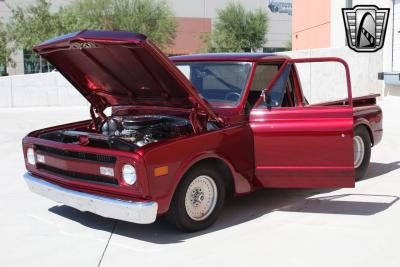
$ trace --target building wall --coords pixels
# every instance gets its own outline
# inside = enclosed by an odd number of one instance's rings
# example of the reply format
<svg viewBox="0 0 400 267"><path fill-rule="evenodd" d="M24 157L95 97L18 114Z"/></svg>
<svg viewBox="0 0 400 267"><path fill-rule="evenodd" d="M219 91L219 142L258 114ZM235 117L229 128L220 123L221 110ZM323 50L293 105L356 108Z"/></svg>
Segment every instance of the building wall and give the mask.
<svg viewBox="0 0 400 267"><path fill-rule="evenodd" d="M84 97L58 72L51 72L49 73L43 73L27 75L15 75L3 77L0 77L0 107L17 107L40 106L84 106L89 104Z"/></svg>
<svg viewBox="0 0 400 267"><path fill-rule="evenodd" d="M178 20L179 25L177 31L175 40L173 46L167 50L167 54L187 54L197 52L204 48L204 43L202 38L206 34L211 32L211 18L194 18L186 17L188 18L179 17Z"/></svg>
<svg viewBox="0 0 400 267"><path fill-rule="evenodd" d="M386 83L383 90L383 95L386 97L398 100L400 99L400 32L400 0L395 0L392 4L391 11L387 33L387 37L384 48L386 53L386 58L384 58L384 72L392 72L393 76L390 77L394 80L397 81L397 85L393 84ZM388 40L388 35L393 37L386 43ZM399 77L397 80L396 77ZM390 46L393 48L392 50Z"/></svg>
<svg viewBox="0 0 400 267"><path fill-rule="evenodd" d="M394 15L393 19L394 23L393 34L394 34L393 43L393 71L395 71L400 72L400 0L395 0L394 9L393 11Z"/></svg>
<svg viewBox="0 0 400 267"><path fill-rule="evenodd" d="M265 47L269 48L278 47L287 47L289 42L292 38L292 19L293 9L288 13L272 12L270 8L267 8L267 12L269 20L268 23L268 28L267 41ZM292 3L292 1L285 0L287 1L281 1L281 3ZM270 0L269 3L274 2L274 0ZM261 1L265 5L266 1Z"/></svg>
<svg viewBox="0 0 400 267"><path fill-rule="evenodd" d="M346 5L347 1L345 0L332 0L331 3L330 14L331 22L330 27L331 25L330 36L330 47L334 48L347 46L346 45L346 35L342 14L342 8L346 8L347 6Z"/></svg>
<svg viewBox="0 0 400 267"><path fill-rule="evenodd" d="M307 0L294 0L293 3L292 36L292 44L293 50L311 49L318 48L325 48L330 47L330 29L331 25L330 4L331 0L321 0L317 1Z"/></svg>

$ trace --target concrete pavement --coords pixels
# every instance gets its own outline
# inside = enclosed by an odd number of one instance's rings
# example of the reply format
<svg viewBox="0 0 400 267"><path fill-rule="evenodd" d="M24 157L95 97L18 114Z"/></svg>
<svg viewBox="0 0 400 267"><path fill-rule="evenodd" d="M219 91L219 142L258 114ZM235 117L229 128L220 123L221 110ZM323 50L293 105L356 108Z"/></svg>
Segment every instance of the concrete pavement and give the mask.
<svg viewBox="0 0 400 267"><path fill-rule="evenodd" d="M29 131L44 127L88 118L88 108L44 108L0 109L0 150L3 160L1 165L0 206L0 266L167 266L353 266L400 266L400 253L398 253L400 213L400 137L400 124L398 118L400 107L396 102L385 101L380 103L384 111L384 137L382 143L373 148L370 167L365 179L357 183L356 189L324 190L263 190L254 194L228 201L223 213L215 225L204 231L191 234L181 234L161 219L152 225L137 225L103 218L94 214L80 212L30 193L21 176L25 171L21 149L21 138Z"/></svg>

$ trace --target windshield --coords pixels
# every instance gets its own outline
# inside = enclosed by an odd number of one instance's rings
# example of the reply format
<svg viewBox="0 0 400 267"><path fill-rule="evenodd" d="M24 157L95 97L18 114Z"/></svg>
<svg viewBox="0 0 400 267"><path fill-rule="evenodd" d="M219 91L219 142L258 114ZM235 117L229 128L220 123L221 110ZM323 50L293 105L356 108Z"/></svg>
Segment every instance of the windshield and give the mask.
<svg viewBox="0 0 400 267"><path fill-rule="evenodd" d="M214 107L234 107L238 105L243 96L248 80L252 65L251 63L245 62L177 62L176 65L181 71L192 83L203 97Z"/></svg>

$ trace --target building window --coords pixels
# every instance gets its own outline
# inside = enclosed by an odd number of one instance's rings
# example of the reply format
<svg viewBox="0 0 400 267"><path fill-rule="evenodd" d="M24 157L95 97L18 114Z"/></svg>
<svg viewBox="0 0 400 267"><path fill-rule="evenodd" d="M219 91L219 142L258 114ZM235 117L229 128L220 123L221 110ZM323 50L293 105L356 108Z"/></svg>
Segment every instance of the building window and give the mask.
<svg viewBox="0 0 400 267"><path fill-rule="evenodd" d="M285 51L287 50L286 48L278 47L263 47L263 53L272 53Z"/></svg>
<svg viewBox="0 0 400 267"><path fill-rule="evenodd" d="M24 49L23 53L24 63L24 73L26 74L41 73L50 72L55 69L54 68L51 64L44 59L33 52L32 50Z"/></svg>

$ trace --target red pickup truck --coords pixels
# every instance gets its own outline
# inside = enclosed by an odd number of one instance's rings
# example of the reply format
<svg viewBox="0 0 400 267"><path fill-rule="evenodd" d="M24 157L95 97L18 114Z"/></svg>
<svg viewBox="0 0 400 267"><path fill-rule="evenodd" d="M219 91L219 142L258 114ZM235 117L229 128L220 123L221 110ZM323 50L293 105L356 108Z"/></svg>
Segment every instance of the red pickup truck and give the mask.
<svg viewBox="0 0 400 267"><path fill-rule="evenodd" d="M375 96L352 98L349 70L346 62L338 58L291 59L273 54L209 54L180 56L168 58L145 36L137 33L86 30L47 41L33 48L36 52L56 67L59 71L90 103L91 119L34 131L23 138L23 149L27 171L24 177L31 191L82 211L88 211L107 217L142 224L151 223L164 214L171 222L184 231L195 231L208 227L215 221L223 206L225 197L231 194L236 196L249 193L261 188L324 188L355 187L355 180L362 178L369 164L371 147L381 141L382 133L382 111L376 104ZM340 101L310 105L303 95L296 65L306 62L322 62L326 61L342 64L346 71L348 97ZM112 109L111 115L105 115L107 107Z"/></svg>

